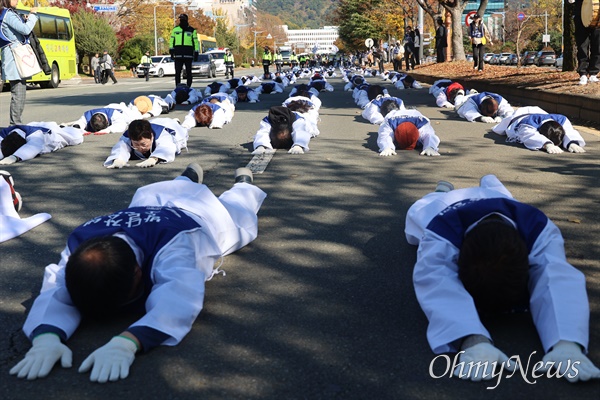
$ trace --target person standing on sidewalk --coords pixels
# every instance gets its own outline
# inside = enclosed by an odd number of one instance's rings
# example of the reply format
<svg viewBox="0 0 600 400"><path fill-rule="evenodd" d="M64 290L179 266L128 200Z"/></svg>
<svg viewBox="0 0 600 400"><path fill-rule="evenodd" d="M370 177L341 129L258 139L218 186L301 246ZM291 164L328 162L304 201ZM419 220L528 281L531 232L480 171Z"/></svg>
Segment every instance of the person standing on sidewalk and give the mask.
<svg viewBox="0 0 600 400"><path fill-rule="evenodd" d="M437 22L438 26L436 32L436 41L437 61L438 63L445 62L447 57L447 30L442 19L443 18L438 18Z"/></svg>
<svg viewBox="0 0 600 400"><path fill-rule="evenodd" d="M477 14L476 13L469 27L469 34L473 50L474 70L476 69L481 72L484 68L484 64L485 44L489 41L491 46L493 44L489 35L489 33L482 21L482 17Z"/></svg>
<svg viewBox="0 0 600 400"><path fill-rule="evenodd" d="M421 54L420 55L421 40L421 36L420 31L418 27L416 27L413 31L414 36L413 41L415 60L415 65L419 65L421 64L420 60Z"/></svg>
<svg viewBox="0 0 600 400"><path fill-rule="evenodd" d="M577 50L577 55L578 66L577 71L580 77L579 85L586 85L588 82L595 83L599 82L598 74L600 71L600 27L592 26L587 27L582 23L581 14L583 4L583 0L567 0L571 3L576 3L574 10L575 38Z"/></svg>
<svg viewBox="0 0 600 400"><path fill-rule="evenodd" d="M187 85L190 89L193 81L192 70L192 62L197 61L200 48L196 29L190 26L188 22L188 16L185 14L181 14L178 19L179 23L172 31L170 39L170 54L175 63L175 82L178 87L181 82L181 75L184 64L187 72Z"/></svg>
<svg viewBox="0 0 600 400"><path fill-rule="evenodd" d="M149 70L152 65L152 60L150 56L149 55L149 51L146 51L140 62L142 64L144 71L145 80L148 81L149 79Z"/></svg>
<svg viewBox="0 0 600 400"><path fill-rule="evenodd" d="M100 83L100 63L99 54L95 53L90 62L90 67L92 71L93 77L94 75L94 80L96 84Z"/></svg>

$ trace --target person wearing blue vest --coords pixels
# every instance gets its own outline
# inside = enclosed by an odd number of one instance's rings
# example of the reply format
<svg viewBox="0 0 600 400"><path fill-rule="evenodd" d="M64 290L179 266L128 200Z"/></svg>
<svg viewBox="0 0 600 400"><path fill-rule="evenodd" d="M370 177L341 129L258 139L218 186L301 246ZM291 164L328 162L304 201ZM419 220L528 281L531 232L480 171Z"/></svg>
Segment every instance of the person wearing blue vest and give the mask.
<svg viewBox="0 0 600 400"><path fill-rule="evenodd" d="M455 110L459 116L466 119L470 122L499 123L503 118L513 114L514 110L507 100L498 94L490 92L481 92L481 93L465 95L456 95L455 100Z"/></svg>
<svg viewBox="0 0 600 400"><path fill-rule="evenodd" d="M187 148L188 130L179 124L177 120L169 118L155 118L150 121L143 119L135 120L130 123L128 129L113 147L109 156L104 163L104 166L111 169L124 167L130 159L143 160L135 165L138 167L145 168L152 167L158 163L168 163L174 161L176 155L179 155L182 149Z"/></svg>
<svg viewBox="0 0 600 400"><path fill-rule="evenodd" d="M258 130L254 137L253 144L254 150L251 154L262 154L275 149L287 149L289 154L303 154L309 151L308 145L311 139L319 135L320 133L316 123L312 118L305 118L301 113L292 111L291 109L285 106L274 106L270 108L267 116L262 119Z"/></svg>
<svg viewBox="0 0 600 400"><path fill-rule="evenodd" d="M259 101L259 94L255 90L244 85L235 88L230 95L230 98L233 104L237 104L237 102L244 102L255 103Z"/></svg>
<svg viewBox="0 0 600 400"><path fill-rule="evenodd" d="M76 228L69 236L59 262L46 266L41 293L35 300L24 324L23 331L32 342L32 349L9 372L19 378L35 379L47 376L58 361L65 369L72 366L72 353L65 343L79 326L83 317L109 319L124 312L142 312L143 316L88 356L78 369L81 374L91 370L90 381L102 383L126 378L137 353L146 352L159 345L176 346L189 333L203 306L206 281L221 271L215 265L219 259L249 244L258 236L258 212L267 194L253 184L252 172L247 168L236 169L234 186L217 197L202 183L203 171L198 164L190 164L179 177L138 188L128 208L89 220Z"/></svg>
<svg viewBox="0 0 600 400"><path fill-rule="evenodd" d="M84 141L83 132L79 129L68 127L61 127L55 122L30 122L32 123L21 125L13 125L0 130L0 165L6 165L35 158L39 155L53 152L68 146L80 145Z"/></svg>
<svg viewBox="0 0 600 400"><path fill-rule="evenodd" d="M171 109L177 104L195 104L199 102L202 98L202 91L189 87L185 85L179 85L169 94L165 98L165 100L169 105Z"/></svg>
<svg viewBox="0 0 600 400"><path fill-rule="evenodd" d="M31 8L28 16L23 18L16 12L17 0L0 0L0 43L2 59L2 66L1 70L3 82L9 82L11 89L10 118L10 125L22 124L21 117L25 107L26 95L26 82L28 78L20 76L10 47L22 43L28 43L28 36L32 31L37 22L38 18L36 14L38 10L36 7Z"/></svg>
<svg viewBox="0 0 600 400"><path fill-rule="evenodd" d="M139 111L143 118L149 118L156 117L162 114L168 114L171 110L173 108L173 104L169 104L166 100L159 96L150 94L146 96L139 96L129 102L128 106L131 110L135 110Z"/></svg>
<svg viewBox="0 0 600 400"><path fill-rule="evenodd" d="M490 334L479 317L486 314L490 319L499 314L529 309L545 352L540 372L555 368L571 382L600 378L600 371L586 356L589 338L589 305L584 274L568 263L565 253L564 240L558 227L539 209L516 200L495 175L487 175L481 178L479 186L455 190L451 182L439 181L435 192L426 195L411 206L406 215L405 235L409 244L418 245L416 264L413 273L413 283L418 301L428 320L427 339L434 353L460 352L454 375L462 379L490 380L496 366L512 371L517 367L515 359L510 362L507 355L494 346Z"/></svg>
<svg viewBox="0 0 600 400"><path fill-rule="evenodd" d="M395 97L383 94L385 95L379 95L365 106L362 112L362 117L367 120L372 124L380 125L391 111L398 110L404 110L406 109L403 102L400 98Z"/></svg>
<svg viewBox="0 0 600 400"><path fill-rule="evenodd" d="M439 156L438 148L440 141L431 125L430 121L417 110L398 109L390 112L379 126L377 142L379 149L379 155L386 157L396 155L396 149L407 150L414 150L417 145L423 147L419 155L434 156Z"/></svg>
<svg viewBox="0 0 600 400"><path fill-rule="evenodd" d="M235 109L235 105L227 94L223 93L216 93L202 100L200 104L192 108L188 113L183 121L182 126L188 129L195 127L202 127L206 126L210 129L221 129L226 124L230 123L233 117Z"/></svg>
<svg viewBox="0 0 600 400"><path fill-rule="evenodd" d="M527 148L531 150L544 150L550 154L558 154L563 153L563 149L573 153L584 153L585 141L581 135L573 126L567 117L561 114L549 114L538 106L531 106L529 107L521 107L512 115L502 120L503 121L492 128L495 133L506 136L506 141L522 143Z"/></svg>
<svg viewBox="0 0 600 400"><path fill-rule="evenodd" d="M78 120L61 124L61 126L71 126L83 130L85 135L92 133L99 135L114 133L122 133L126 130L128 125L132 120L142 118L142 114L137 109L131 109L123 102L119 103L112 103L100 108L91 109L85 112Z"/></svg>

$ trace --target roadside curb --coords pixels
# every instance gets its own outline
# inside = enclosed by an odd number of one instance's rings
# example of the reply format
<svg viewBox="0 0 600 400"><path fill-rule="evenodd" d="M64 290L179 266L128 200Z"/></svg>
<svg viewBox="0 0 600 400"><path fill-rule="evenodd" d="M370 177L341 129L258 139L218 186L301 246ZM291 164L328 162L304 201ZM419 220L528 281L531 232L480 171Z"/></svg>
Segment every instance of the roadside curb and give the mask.
<svg viewBox="0 0 600 400"><path fill-rule="evenodd" d="M467 88L474 88L480 92L485 91L497 93L506 98L510 103L515 104L538 106L550 113L562 114L571 119L577 119L591 122L595 124L600 124L600 112L598 112L598 103L585 96L550 92L529 87L500 85L487 82L473 81L466 79L457 79L455 80ZM418 81L424 83L431 84L444 77L437 77L411 72L410 75Z"/></svg>

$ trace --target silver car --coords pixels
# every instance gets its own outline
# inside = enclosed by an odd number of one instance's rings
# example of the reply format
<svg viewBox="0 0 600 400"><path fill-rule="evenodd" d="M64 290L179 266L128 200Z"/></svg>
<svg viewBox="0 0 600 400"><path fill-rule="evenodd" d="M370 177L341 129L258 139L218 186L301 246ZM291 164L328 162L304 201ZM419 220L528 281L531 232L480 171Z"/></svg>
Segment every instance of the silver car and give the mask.
<svg viewBox="0 0 600 400"><path fill-rule="evenodd" d="M216 77L216 65L214 60L212 54L208 53L203 53L198 55L198 59L192 63L192 76L202 76L210 78ZM184 66L182 74L185 79L188 76Z"/></svg>

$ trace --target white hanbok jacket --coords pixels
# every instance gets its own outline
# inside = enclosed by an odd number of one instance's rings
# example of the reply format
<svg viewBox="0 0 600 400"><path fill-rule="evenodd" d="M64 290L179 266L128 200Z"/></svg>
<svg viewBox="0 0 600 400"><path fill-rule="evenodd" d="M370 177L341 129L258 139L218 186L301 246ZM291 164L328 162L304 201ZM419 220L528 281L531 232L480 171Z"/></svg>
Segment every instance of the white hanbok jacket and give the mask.
<svg viewBox="0 0 600 400"><path fill-rule="evenodd" d="M320 133L318 129L317 124L308 118L304 118L300 113L294 112L297 116L296 121L293 122L292 127L292 134L293 145L301 146L305 152L309 150L308 144L309 144L311 138L318 136ZM271 124L266 117L261 120L259 129L255 135L253 143L254 149L258 149L259 145L269 149L273 149L269 136L271 128Z"/></svg>
<svg viewBox="0 0 600 400"><path fill-rule="evenodd" d="M585 147L585 141L579 132L574 129L570 121L564 116L556 114L549 114L541 108L536 106L519 108L513 115L505 118L498 124L491 129L496 133L507 136L506 141L522 143L527 148L531 150L540 150L543 146L551 141L545 136L538 132L538 128L545 122L549 120L555 120L561 124L565 131L562 147L567 150L570 143L575 143L582 147ZM545 119L543 115L549 115Z"/></svg>
<svg viewBox="0 0 600 400"><path fill-rule="evenodd" d="M493 174L482 177L479 187L454 190L446 193L437 192L428 194L413 204L407 211L405 233L408 243L418 245L417 260L413 274L413 281L418 301L429 321L427 338L434 353L455 352L459 349L460 339L473 334L483 335L491 340L491 336L480 320L473 300L460 281L457 263L460 245L465 232L479 221L492 214L500 214L515 226L524 238L530 250L529 259L530 269L529 276L530 310L544 349L546 352L560 340L574 341L587 349L589 334L589 308L584 275L568 263L565 254L563 238L557 226L540 211L530 206L517 202L510 193Z"/></svg>
<svg viewBox="0 0 600 400"><path fill-rule="evenodd" d="M410 109L408 110L395 110L389 113L379 127L377 142L379 148L379 152L389 148L396 150L394 142L394 133L399 124L403 122L417 122L416 125L419 131L419 135L418 144L425 148L432 148L437 151L440 141L433 128L430 123L429 119L424 116L417 110Z"/></svg>
<svg viewBox="0 0 600 400"><path fill-rule="evenodd" d="M205 284L215 273L214 266L219 257L227 255L253 241L257 236L257 212L267 195L256 186L240 182L217 198L205 185L195 183L184 177L179 177L174 180L155 183L138 189L128 207L174 207L181 210L200 225L194 229L183 229L162 247L154 250L150 277L151 291L145 302L145 315L131 325L128 330L151 328L164 334L167 338L160 344L172 346L178 344L190 330L193 323L203 307ZM80 312L73 306L65 284L65 267L71 253L68 246L63 250L59 263L46 266L41 292L34 302L23 328L26 335L31 338L32 333L41 334L38 328L42 325L58 328L65 341L71 336L81 321ZM146 257L132 238L122 233L115 234L128 242L140 264ZM86 223L93 224L94 218ZM126 216L121 223L127 223ZM149 349L142 343L144 350Z"/></svg>
<svg viewBox="0 0 600 400"><path fill-rule="evenodd" d="M154 141L150 155L147 157L155 157L161 160L160 163L166 163L173 162L182 149L187 148L188 130L173 119L169 118L156 118L149 121L152 127L154 135ZM126 132L113 147L109 156L104 163L105 168L112 165L115 159L127 161L133 156L137 159L142 160L147 160L146 156L133 148L129 137Z"/></svg>
<svg viewBox="0 0 600 400"><path fill-rule="evenodd" d="M26 143L14 152L14 156L18 157L23 161L32 159L41 154L53 152L68 146L80 145L84 141L83 130L71 127L61 127L55 122L31 122L24 125L25 130L21 129L18 130L19 135L26 139ZM4 129L14 129L15 125ZM4 140L0 135L0 143ZM4 158L0 152L0 159Z"/></svg>

